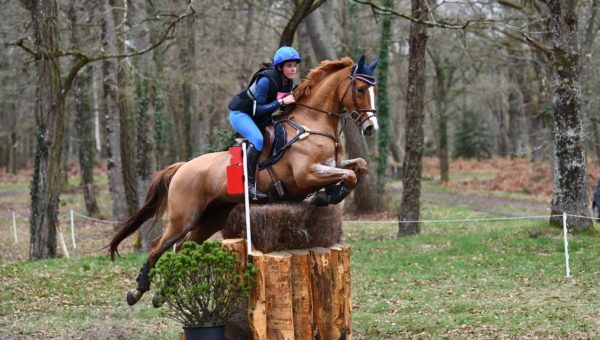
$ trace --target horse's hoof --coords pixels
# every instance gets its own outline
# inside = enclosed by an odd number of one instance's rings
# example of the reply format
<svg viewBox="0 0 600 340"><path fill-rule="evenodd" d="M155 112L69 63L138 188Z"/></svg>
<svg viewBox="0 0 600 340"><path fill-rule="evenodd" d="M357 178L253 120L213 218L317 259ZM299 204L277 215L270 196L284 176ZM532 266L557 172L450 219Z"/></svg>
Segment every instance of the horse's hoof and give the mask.
<svg viewBox="0 0 600 340"><path fill-rule="evenodd" d="M329 205L329 195L324 191L318 191L314 196L310 202L310 204L311 204L318 207L325 206Z"/></svg>
<svg viewBox="0 0 600 340"><path fill-rule="evenodd" d="M140 299L143 294L143 292L137 289L131 289L127 294L127 302L129 306L132 306L136 304Z"/></svg>
<svg viewBox="0 0 600 340"><path fill-rule="evenodd" d="M162 306L163 302L162 300L161 302L161 298L159 294L155 294L152 299L152 304L154 308L158 308Z"/></svg>

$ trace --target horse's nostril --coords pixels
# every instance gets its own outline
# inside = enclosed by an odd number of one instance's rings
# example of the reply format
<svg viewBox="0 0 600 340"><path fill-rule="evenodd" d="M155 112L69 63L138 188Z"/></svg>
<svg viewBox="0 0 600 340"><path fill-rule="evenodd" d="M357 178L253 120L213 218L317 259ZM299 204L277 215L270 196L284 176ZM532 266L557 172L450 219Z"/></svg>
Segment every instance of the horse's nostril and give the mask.
<svg viewBox="0 0 600 340"><path fill-rule="evenodd" d="M364 131L364 134L368 136L372 135L372 134L374 130L373 126L367 126Z"/></svg>

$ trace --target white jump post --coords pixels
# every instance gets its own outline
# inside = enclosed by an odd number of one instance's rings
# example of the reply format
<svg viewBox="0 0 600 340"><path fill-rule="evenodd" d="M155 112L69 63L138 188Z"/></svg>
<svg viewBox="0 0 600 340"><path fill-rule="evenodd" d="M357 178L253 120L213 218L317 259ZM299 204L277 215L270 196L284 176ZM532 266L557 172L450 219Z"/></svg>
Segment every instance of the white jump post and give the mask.
<svg viewBox="0 0 600 340"><path fill-rule="evenodd" d="M12 217L13 227L13 231L15 243L18 243L17 231L16 220L16 215L14 211L12 211Z"/></svg>
<svg viewBox="0 0 600 340"><path fill-rule="evenodd" d="M60 243L64 253L65 257L68 258L70 257L66 245L65 241L64 236L60 227L58 223L57 222L56 227L57 231L59 235L59 237Z"/></svg>
<svg viewBox="0 0 600 340"><path fill-rule="evenodd" d="M248 188L249 184L248 181L248 177L247 156L246 143L242 143L243 157L244 186L245 215L246 225L247 252L249 262L252 262L252 254L251 256L252 248L251 234L250 221L250 209Z"/></svg>
<svg viewBox="0 0 600 340"><path fill-rule="evenodd" d="M564 243L565 254L566 268L566 277L571 277L570 273L569 260L568 246L567 231L567 216L566 212L563 212L563 223Z"/></svg>
<svg viewBox="0 0 600 340"><path fill-rule="evenodd" d="M71 233L73 249L76 249L75 233L74 222L74 212L71 208L70 213L70 217Z"/></svg>

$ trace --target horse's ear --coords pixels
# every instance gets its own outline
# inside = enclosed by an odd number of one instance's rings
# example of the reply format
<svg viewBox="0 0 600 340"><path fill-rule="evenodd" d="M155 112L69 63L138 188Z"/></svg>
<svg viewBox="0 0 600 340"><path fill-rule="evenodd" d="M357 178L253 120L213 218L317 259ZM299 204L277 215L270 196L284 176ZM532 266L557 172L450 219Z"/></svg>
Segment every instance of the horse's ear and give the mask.
<svg viewBox="0 0 600 340"><path fill-rule="evenodd" d="M377 58L372 64L367 67L370 69L371 73L372 75L374 71L377 66L378 62L379 62L379 58Z"/></svg>
<svg viewBox="0 0 600 340"><path fill-rule="evenodd" d="M365 57L366 56L362 55L359 60L357 68L357 70L362 70L365 64Z"/></svg>

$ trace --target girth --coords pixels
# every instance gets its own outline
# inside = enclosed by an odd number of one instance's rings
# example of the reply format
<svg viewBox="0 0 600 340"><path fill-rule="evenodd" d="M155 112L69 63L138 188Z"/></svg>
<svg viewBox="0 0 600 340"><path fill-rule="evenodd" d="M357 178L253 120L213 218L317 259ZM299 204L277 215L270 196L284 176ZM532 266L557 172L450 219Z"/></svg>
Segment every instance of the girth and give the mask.
<svg viewBox="0 0 600 340"><path fill-rule="evenodd" d="M286 123L296 130L296 134L282 147L274 152L268 160L259 165L259 170L267 169L271 180L271 185L274 186L278 195L280 200L285 200L285 191L281 181L272 167L273 164L277 162L284 152L288 149L295 143L306 138L312 134L322 136L332 140L334 142L335 148L334 155L336 164L338 164L338 156L339 138L325 132L320 131L310 130L300 125L292 120L293 117L280 119L279 123L284 124ZM273 162L269 162L270 160L274 160Z"/></svg>

